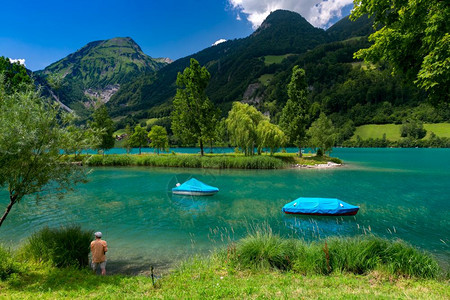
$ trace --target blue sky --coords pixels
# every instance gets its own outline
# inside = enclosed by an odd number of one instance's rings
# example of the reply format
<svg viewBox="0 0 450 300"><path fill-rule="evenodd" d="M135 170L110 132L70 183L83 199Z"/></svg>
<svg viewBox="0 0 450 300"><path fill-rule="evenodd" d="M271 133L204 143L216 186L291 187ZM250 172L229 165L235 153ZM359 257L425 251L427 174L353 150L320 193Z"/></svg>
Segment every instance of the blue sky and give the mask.
<svg viewBox="0 0 450 300"><path fill-rule="evenodd" d="M134 0L120 1L114 0L66 1L43 0L39 1L7 0L1 6L3 12L0 21L0 55L16 59L25 59L27 68L34 70L39 70L79 49L89 42L117 37L131 37L139 44L145 53L153 57L166 57L177 59L199 51L209 46L219 39L232 39L245 37L252 33L270 11L281 8L299 12L315 26L326 28L337 20L343 15L347 15L351 7L351 0L330 0L326 1L310 0L196 0L189 1L171 0L160 1L150 0Z"/></svg>

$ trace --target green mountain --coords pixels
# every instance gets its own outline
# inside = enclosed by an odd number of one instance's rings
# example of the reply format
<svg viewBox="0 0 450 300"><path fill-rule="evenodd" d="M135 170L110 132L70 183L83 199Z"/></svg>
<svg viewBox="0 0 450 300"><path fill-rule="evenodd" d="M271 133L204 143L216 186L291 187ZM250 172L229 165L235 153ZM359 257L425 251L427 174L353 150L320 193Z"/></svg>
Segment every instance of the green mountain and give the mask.
<svg viewBox="0 0 450 300"><path fill-rule="evenodd" d="M156 76L147 75L139 78L134 81L124 85L118 93L114 95L108 105L114 115L125 115L131 112L136 113L156 106L163 105L161 114L167 114L167 103L175 94L176 88L175 84L177 73L183 71L188 65L191 57L197 59L201 65L205 65L211 74L211 79L207 92L212 101L219 104L226 110L233 101L242 100L243 94L252 94L252 90L257 90L258 86L252 86L262 74L267 73L268 66L265 61L265 56L290 54L297 55L312 49L328 41L328 36L325 31L314 27L298 14L290 11L279 10L271 13L258 29L247 38L228 41L215 46L210 47L190 56L180 59L161 69Z"/></svg>
<svg viewBox="0 0 450 300"><path fill-rule="evenodd" d="M58 95L61 101L65 104L73 108L82 109L82 106L89 106L92 102L97 101L108 102L112 95L118 91L122 85L143 74L152 74L169 63L163 59L154 59L143 53L140 47L131 38L127 37L92 42L75 52L45 68L44 70L36 72L39 82L45 86L50 87L49 80L51 77L56 78L60 78L60 82L57 84L59 88L54 88L49 92L55 96Z"/></svg>

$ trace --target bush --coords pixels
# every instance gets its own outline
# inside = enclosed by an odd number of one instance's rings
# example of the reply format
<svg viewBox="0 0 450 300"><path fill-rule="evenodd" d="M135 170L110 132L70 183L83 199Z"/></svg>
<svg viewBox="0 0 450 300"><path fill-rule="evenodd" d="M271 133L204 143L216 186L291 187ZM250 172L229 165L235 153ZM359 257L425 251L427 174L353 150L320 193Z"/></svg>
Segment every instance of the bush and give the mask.
<svg viewBox="0 0 450 300"><path fill-rule="evenodd" d="M19 273L19 264L14 261L10 252L5 249L0 245L0 280L4 280L8 278L11 274L15 273Z"/></svg>
<svg viewBox="0 0 450 300"><path fill-rule="evenodd" d="M274 268L282 270L288 270L292 268L292 264L299 252L298 247L299 245L297 241L284 239L277 235L274 235L270 229L267 229L263 231L257 231L238 242L236 254L239 259L238 261L241 266L253 268Z"/></svg>
<svg viewBox="0 0 450 300"><path fill-rule="evenodd" d="M90 250L90 242L92 238L93 231L89 230L83 230L78 226L71 226L67 227L62 227L58 229L53 229L46 227L32 235L27 241L22 250L23 255L38 262L50 262L57 267L64 267L73 266L81 268L88 265L88 257Z"/></svg>

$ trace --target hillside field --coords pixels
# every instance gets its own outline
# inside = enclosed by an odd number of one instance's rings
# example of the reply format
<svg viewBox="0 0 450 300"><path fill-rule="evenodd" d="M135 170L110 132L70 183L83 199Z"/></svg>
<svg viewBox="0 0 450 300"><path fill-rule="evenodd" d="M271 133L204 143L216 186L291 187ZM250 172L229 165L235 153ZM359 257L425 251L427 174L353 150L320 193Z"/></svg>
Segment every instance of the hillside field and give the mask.
<svg viewBox="0 0 450 300"><path fill-rule="evenodd" d="M384 133L386 133L386 140L396 141L400 139L400 132L401 124L383 124L379 125L375 124L366 125L358 126L351 140L355 140L358 135L364 140L371 138L382 138ZM428 131L425 139L428 139L432 131L439 137L450 137L450 123L438 123L434 124L424 124L424 128Z"/></svg>

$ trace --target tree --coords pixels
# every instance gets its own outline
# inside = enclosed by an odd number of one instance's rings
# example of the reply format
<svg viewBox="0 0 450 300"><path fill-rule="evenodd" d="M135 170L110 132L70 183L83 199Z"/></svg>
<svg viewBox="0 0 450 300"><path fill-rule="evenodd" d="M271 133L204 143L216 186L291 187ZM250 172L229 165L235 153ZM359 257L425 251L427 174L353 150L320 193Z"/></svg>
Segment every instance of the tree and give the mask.
<svg viewBox="0 0 450 300"><path fill-rule="evenodd" d="M32 81L27 72L26 68L18 62L13 63L12 64L8 58L1 56L0 59L0 75L2 74L4 79L0 84L2 84L4 89L6 93L11 93L16 91L19 89L32 83Z"/></svg>
<svg viewBox="0 0 450 300"><path fill-rule="evenodd" d="M213 136L219 113L207 96L205 91L210 79L210 74L205 67L201 67L197 60L191 58L190 63L190 67L186 68L183 73L178 73L176 84L178 86L176 94L173 101L172 124L172 129L175 135L186 143L198 142L201 150L201 155L204 156L204 142Z"/></svg>
<svg viewBox="0 0 450 300"><path fill-rule="evenodd" d="M366 15L373 18L376 32L369 36L369 40L374 43L368 49L362 49L355 53L355 58L363 58L367 61L372 62L388 61L393 68L394 72L404 74L409 81L414 82L419 87L427 91L430 99L435 103L441 102L448 103L450 92L450 26L448 21L450 17L450 7L446 1L435 0L421 1L408 0L400 1L355 0L351 16L353 20Z"/></svg>
<svg viewBox="0 0 450 300"><path fill-rule="evenodd" d="M133 147L138 147L139 149L139 156L141 153L141 148L148 145L148 141L147 136L148 138L148 133L145 128L141 127L140 123L134 129L134 133L130 136L129 141L130 145Z"/></svg>
<svg viewBox="0 0 450 300"><path fill-rule="evenodd" d="M150 146L156 149L159 156L159 150L163 151L168 150L169 146L167 132L165 128L161 126L157 125L154 125L148 135L148 137L151 141L151 142Z"/></svg>
<svg viewBox="0 0 450 300"><path fill-rule="evenodd" d="M129 154L132 147L130 138L133 133L133 131L130 125L128 123L125 128L125 132L126 136L124 142L124 147L126 148L127 154Z"/></svg>
<svg viewBox="0 0 450 300"><path fill-rule="evenodd" d="M323 112L322 112L317 120L313 122L311 126L308 130L307 133L310 138L309 143L312 148L319 148L316 155L320 156L324 153L331 152L333 146L335 141L335 129L333 125L331 120L329 120Z"/></svg>
<svg viewBox="0 0 450 300"><path fill-rule="evenodd" d="M279 148L284 145L286 141L286 137L283 131L277 125L270 123L267 119L260 121L256 129L258 138L258 152L261 153L261 148L265 147L270 149L270 156Z"/></svg>
<svg viewBox="0 0 450 300"><path fill-rule="evenodd" d="M6 94L3 82L0 82L0 187L6 187L9 193L9 203L0 221L1 226L15 204L20 202L26 195L33 195L39 198L43 194L56 193L60 195L65 191L73 189L74 184L85 181L86 177L85 169L73 162L74 158L64 154L81 150L81 143L73 144L78 137L74 134L80 131L70 124L71 119L55 105L51 105L36 92L33 86L22 87L22 91L17 91L11 94Z"/></svg>
<svg viewBox="0 0 450 300"><path fill-rule="evenodd" d="M306 140L306 127L309 122L309 102L306 96L306 89L307 85L306 80L305 71L297 66L294 66L292 73L291 80L288 86L288 94L289 98L282 111L280 119L280 126L286 134L289 142L299 148L299 155L301 158L301 146Z"/></svg>
<svg viewBox="0 0 450 300"><path fill-rule="evenodd" d="M254 155L254 149L258 144L257 125L258 127L259 122L267 118L254 107L249 105L238 102L234 102L226 120L227 127L230 138L230 142L243 150L246 155Z"/></svg>
<svg viewBox="0 0 450 300"><path fill-rule="evenodd" d="M92 115L93 120L90 124L90 127L96 130L99 138L99 144L95 146L95 149L101 150L106 151L104 150L110 149L114 147L115 139L113 136L114 130L114 123L108 113L107 109L105 105L102 105L96 109Z"/></svg>
<svg viewBox="0 0 450 300"><path fill-rule="evenodd" d="M421 139L425 137L427 132L427 130L423 128L423 123L419 121L415 120L410 120L403 122L403 123L400 129L401 137L405 137L417 139Z"/></svg>

